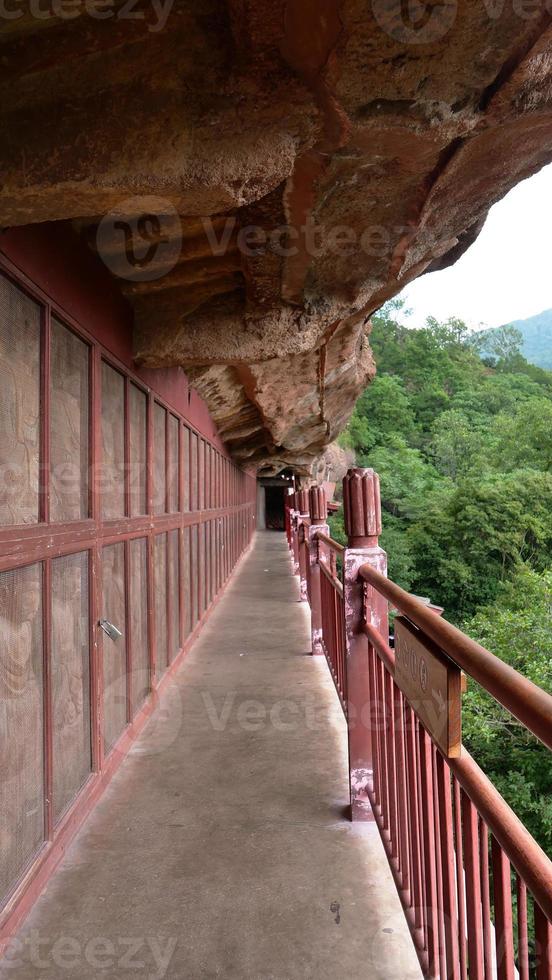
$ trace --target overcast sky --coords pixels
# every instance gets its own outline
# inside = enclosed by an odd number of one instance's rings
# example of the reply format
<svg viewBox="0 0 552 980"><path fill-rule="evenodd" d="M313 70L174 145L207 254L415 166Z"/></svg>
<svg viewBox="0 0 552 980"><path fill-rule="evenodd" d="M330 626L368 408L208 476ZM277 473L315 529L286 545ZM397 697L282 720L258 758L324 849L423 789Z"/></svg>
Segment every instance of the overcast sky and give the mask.
<svg viewBox="0 0 552 980"><path fill-rule="evenodd" d="M454 266L443 271L425 275L408 286L401 294L413 314L403 321L410 327L423 326L426 316L431 315L443 320L450 316L458 316L473 328L479 325L496 326L518 319L523 319L552 307L552 164L531 178L520 183L501 201L491 208L485 225L477 240Z"/></svg>

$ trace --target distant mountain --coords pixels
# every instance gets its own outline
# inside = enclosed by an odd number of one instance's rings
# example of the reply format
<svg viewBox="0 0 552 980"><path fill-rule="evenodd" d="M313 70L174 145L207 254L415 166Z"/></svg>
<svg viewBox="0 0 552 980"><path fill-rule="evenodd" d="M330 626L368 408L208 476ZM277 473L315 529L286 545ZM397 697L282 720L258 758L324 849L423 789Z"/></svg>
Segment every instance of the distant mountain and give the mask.
<svg viewBox="0 0 552 980"><path fill-rule="evenodd" d="M523 320L512 321L512 325L522 333L524 339L522 351L528 362L552 371L552 308L538 314Z"/></svg>

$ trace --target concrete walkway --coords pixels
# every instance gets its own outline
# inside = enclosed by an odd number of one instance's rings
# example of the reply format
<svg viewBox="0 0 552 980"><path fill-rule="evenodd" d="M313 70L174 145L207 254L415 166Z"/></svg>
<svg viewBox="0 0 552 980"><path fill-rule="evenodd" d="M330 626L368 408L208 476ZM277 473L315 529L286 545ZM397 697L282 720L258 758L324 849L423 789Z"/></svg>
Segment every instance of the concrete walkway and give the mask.
<svg viewBox="0 0 552 980"><path fill-rule="evenodd" d="M253 547L161 704L40 899L0 969L0 977L48 980L139 977L178 980L410 980L421 976L375 824L351 825L344 817L347 795L346 731L341 710L325 661L309 656L308 615L291 572L284 535L260 532Z"/></svg>

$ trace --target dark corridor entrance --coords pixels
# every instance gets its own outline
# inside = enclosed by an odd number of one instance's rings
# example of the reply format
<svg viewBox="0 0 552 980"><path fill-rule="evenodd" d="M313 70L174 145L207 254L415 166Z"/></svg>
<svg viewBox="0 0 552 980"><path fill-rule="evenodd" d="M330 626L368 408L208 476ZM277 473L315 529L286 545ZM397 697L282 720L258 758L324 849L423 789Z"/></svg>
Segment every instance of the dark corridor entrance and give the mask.
<svg viewBox="0 0 552 980"><path fill-rule="evenodd" d="M266 528L274 530L284 530L285 526L284 507L284 486L265 486Z"/></svg>

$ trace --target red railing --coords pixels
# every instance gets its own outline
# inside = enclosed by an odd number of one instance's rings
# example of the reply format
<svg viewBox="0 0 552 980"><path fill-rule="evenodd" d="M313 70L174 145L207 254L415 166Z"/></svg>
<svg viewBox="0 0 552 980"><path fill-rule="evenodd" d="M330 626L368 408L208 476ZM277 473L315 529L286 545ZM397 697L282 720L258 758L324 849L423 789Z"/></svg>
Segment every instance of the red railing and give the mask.
<svg viewBox="0 0 552 980"><path fill-rule="evenodd" d="M343 586L337 575L337 556L343 553L344 548L320 531L317 535L318 549L318 559L321 575L320 581L321 599L321 643L344 710L346 713L347 695L347 683L345 653L344 609Z"/></svg>
<svg viewBox="0 0 552 980"><path fill-rule="evenodd" d="M299 563L301 590L301 598L306 600L312 605L311 586L311 574L309 548L309 539L310 517L303 517L299 526Z"/></svg>
<svg viewBox="0 0 552 980"><path fill-rule="evenodd" d="M311 604L313 619L320 623L320 650L316 649L317 632L313 627L313 652L325 652L348 722L352 819L376 819L424 976L438 980L552 980L552 863L462 744L459 728L457 743L445 746L424 713L422 701L412 697L389 641L388 610L398 611L416 646L456 677L460 667L548 747L552 747L552 697L385 577L386 559L377 542L380 529L378 478L371 470L352 470L344 480L344 508L349 547L345 549L330 538L325 527L310 528ZM299 530L303 519L292 510L291 539ZM341 582L336 573L337 555L344 565ZM453 694L444 712L452 716Z"/></svg>

